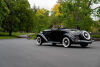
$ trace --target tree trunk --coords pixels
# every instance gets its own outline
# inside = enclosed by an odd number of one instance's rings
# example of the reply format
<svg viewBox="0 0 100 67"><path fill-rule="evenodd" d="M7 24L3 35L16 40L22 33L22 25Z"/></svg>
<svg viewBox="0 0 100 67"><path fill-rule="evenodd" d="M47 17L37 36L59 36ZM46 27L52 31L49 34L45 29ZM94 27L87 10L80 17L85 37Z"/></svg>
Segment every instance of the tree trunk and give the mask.
<svg viewBox="0 0 100 67"><path fill-rule="evenodd" d="M76 24L76 28L79 29L77 28L81 29L80 28L78 24L79 24L79 19L80 21L78 9L79 6L77 2L75 2L74 7L77 7L74 12Z"/></svg>
<svg viewBox="0 0 100 67"><path fill-rule="evenodd" d="M12 36L12 31L10 29L9 34L9 36Z"/></svg>
<svg viewBox="0 0 100 67"><path fill-rule="evenodd" d="M9 30L9 36L12 36L13 28L13 24L11 24L11 26Z"/></svg>
<svg viewBox="0 0 100 67"><path fill-rule="evenodd" d="M79 18L78 11L73 12L75 13L76 24L76 28L79 28L80 30L79 24L78 26L79 22Z"/></svg>

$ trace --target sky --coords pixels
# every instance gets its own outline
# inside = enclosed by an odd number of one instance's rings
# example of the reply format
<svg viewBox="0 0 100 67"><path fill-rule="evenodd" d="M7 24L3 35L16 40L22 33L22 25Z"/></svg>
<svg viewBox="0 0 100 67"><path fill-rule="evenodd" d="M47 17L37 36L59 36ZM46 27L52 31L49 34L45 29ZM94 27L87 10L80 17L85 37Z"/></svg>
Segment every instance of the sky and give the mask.
<svg viewBox="0 0 100 67"><path fill-rule="evenodd" d="M44 8L50 10L51 11L54 6L57 2L57 0L28 0L32 8L34 5L34 4L38 7L39 5L40 8Z"/></svg>
<svg viewBox="0 0 100 67"><path fill-rule="evenodd" d="M40 8L44 8L50 10L52 9L57 2L57 0L28 0L32 8L35 4L38 8L39 5ZM94 9L95 8L99 6L100 6L100 4L94 4L90 7Z"/></svg>

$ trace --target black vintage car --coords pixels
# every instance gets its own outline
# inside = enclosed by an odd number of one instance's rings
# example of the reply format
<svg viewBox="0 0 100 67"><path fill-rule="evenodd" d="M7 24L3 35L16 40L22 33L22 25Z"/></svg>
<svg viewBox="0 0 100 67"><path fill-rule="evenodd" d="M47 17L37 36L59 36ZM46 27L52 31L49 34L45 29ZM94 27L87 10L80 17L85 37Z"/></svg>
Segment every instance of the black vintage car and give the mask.
<svg viewBox="0 0 100 67"><path fill-rule="evenodd" d="M54 45L58 44L58 43L63 45L65 47L70 47L72 43L73 44L80 44L82 48L83 47L87 47L89 43L90 45L92 42L90 35L87 31L75 29L47 29L49 30L44 30L44 31L39 33L37 36L37 44L42 45L42 43L52 43Z"/></svg>

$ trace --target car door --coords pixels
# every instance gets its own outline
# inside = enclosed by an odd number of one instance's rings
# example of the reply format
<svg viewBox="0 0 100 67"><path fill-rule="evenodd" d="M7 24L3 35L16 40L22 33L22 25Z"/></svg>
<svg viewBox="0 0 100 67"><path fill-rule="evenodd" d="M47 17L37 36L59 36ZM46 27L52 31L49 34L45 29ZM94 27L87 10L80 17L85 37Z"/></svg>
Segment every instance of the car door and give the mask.
<svg viewBox="0 0 100 67"><path fill-rule="evenodd" d="M50 41L51 41L51 31L44 31L43 33L47 40Z"/></svg>
<svg viewBox="0 0 100 67"><path fill-rule="evenodd" d="M64 33L62 30L58 29L59 30L53 30L51 33L52 37L50 38L54 41L58 41L57 42L61 41Z"/></svg>
<svg viewBox="0 0 100 67"><path fill-rule="evenodd" d="M51 35L51 40L54 41L59 41L59 36L60 38L59 34L60 36L60 30L52 30Z"/></svg>

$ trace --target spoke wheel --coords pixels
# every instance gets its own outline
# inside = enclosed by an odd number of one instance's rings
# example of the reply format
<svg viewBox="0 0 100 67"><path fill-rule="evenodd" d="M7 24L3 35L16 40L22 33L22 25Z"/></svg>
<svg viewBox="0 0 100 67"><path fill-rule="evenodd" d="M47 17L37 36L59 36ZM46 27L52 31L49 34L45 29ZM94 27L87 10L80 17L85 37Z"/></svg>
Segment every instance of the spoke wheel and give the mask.
<svg viewBox="0 0 100 67"><path fill-rule="evenodd" d="M70 39L68 37L64 37L62 41L63 46L66 47L70 47L71 43L70 44Z"/></svg>
<svg viewBox="0 0 100 67"><path fill-rule="evenodd" d="M89 40L91 39L90 34L86 31L82 31L82 35L84 39Z"/></svg>
<svg viewBox="0 0 100 67"><path fill-rule="evenodd" d="M37 39L37 43L38 45L42 45L42 41L41 37L38 36Z"/></svg>

